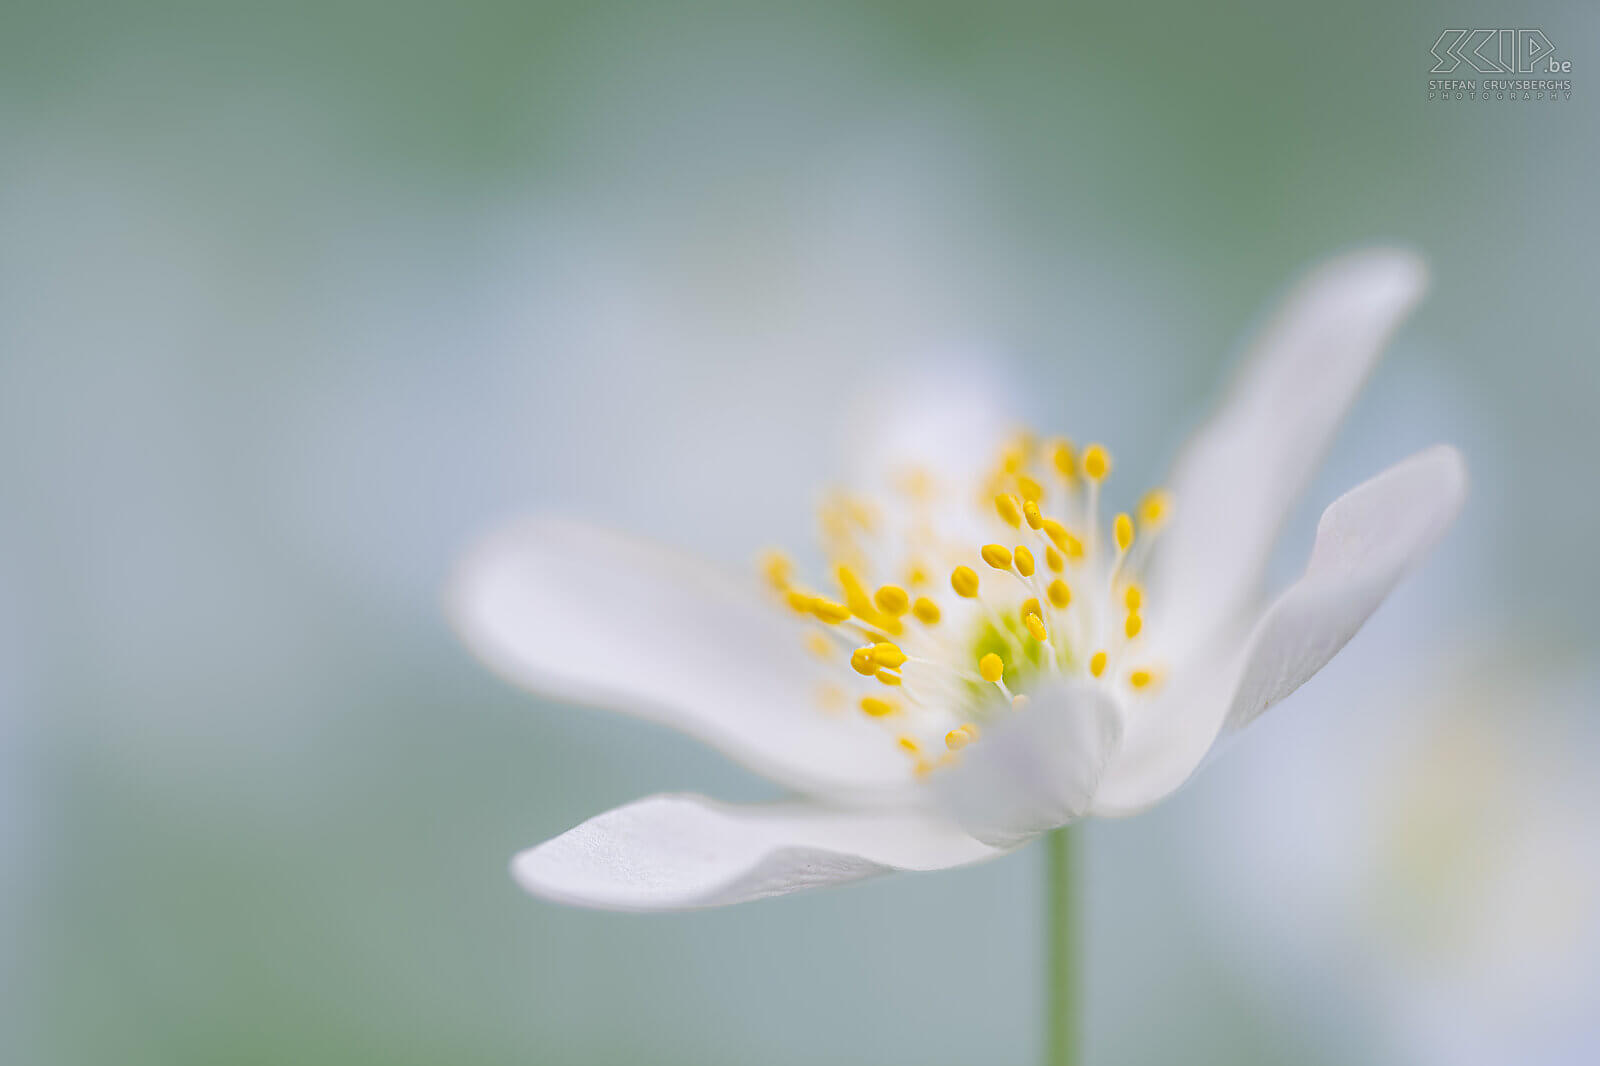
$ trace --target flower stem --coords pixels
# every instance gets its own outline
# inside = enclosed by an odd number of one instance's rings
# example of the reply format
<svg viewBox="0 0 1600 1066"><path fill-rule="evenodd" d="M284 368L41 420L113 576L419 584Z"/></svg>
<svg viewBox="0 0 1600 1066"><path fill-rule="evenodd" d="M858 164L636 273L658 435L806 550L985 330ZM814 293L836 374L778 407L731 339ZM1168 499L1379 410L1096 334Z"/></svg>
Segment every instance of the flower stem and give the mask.
<svg viewBox="0 0 1600 1066"><path fill-rule="evenodd" d="M1046 869L1045 917L1047 950L1045 1066L1076 1066L1080 1061L1079 947L1075 894L1077 883L1077 828L1070 826L1051 831L1045 839Z"/></svg>

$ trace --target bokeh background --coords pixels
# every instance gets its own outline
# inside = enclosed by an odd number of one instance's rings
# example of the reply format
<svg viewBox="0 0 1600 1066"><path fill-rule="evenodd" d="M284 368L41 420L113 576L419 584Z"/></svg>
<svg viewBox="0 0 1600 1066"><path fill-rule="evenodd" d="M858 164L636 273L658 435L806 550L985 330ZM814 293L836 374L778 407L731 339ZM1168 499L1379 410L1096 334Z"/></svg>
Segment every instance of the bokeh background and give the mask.
<svg viewBox="0 0 1600 1066"><path fill-rule="evenodd" d="M929 371L967 376L1041 429L1108 440L1135 484L1153 480L1216 393L1243 332L1293 274L1325 254L1373 240L1411 243L1431 259L1436 289L1371 383L1286 543L1280 574L1296 569L1321 504L1389 461L1440 438L1468 452L1475 495L1455 534L1334 665L1155 813L1088 829L1088 1049L1092 1063L1595 1062L1595 691L1600 374L1596 374L1600 12L1593 4L1049 5L387 3L9 3L0 8L0 1061L41 1064L1030 1062L1040 1045L1039 855L689 916L639 919L562 910L520 896L504 870L511 853L616 803L665 788L757 799L771 788L666 731L516 693L470 661L442 622L439 592L457 551L496 522L530 509L571 509L741 564L764 544L803 537L817 489L847 461L846 425ZM1428 102L1428 48L1446 26L1541 26L1574 69L1570 102Z"/></svg>

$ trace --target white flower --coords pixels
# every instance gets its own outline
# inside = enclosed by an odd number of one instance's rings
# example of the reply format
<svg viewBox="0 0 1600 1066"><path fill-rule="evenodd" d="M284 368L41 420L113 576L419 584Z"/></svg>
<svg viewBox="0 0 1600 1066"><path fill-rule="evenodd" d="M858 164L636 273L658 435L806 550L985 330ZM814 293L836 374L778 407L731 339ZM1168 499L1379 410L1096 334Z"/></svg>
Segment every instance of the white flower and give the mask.
<svg viewBox="0 0 1600 1066"><path fill-rule="evenodd" d="M1229 400L1180 458L1169 483L1102 527L1099 498L1112 461L1104 448L1014 436L996 451L946 431L932 434L936 466L910 464L902 445L863 459L856 492L836 494L823 507L824 576L807 584L784 555L769 558L766 576L741 576L581 523L538 517L499 532L467 556L450 586L449 612L468 646L506 678L553 697L614 707L683 729L808 798L774 805L726 806L692 795L657 795L608 812L515 857L512 872L527 891L556 901L632 911L718 906L898 870L931 870L989 859L1083 815L1126 815L1154 804L1186 781L1224 730L1242 726L1299 686L1336 653L1455 517L1465 494L1465 469L1455 449L1436 445L1345 494L1324 512L1305 574L1263 609L1256 594L1274 537L1387 339L1424 290L1425 268L1408 253L1375 250L1334 260L1303 281L1263 332Z"/></svg>

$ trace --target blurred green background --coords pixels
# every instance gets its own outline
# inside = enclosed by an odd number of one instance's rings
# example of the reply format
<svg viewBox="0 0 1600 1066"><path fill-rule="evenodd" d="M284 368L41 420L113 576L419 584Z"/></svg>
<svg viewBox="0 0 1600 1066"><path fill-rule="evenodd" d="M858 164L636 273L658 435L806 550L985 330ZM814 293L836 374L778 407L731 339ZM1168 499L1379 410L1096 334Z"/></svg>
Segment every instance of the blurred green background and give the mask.
<svg viewBox="0 0 1600 1066"><path fill-rule="evenodd" d="M1600 9L1588 4L1121 5L809 5L9 3L0 8L0 1060L21 1063L946 1063L1031 1061L1040 1031L1038 855L691 916L640 919L562 910L521 896L504 871L510 854L607 807L662 789L754 799L772 790L689 741L634 721L535 701L473 664L442 623L438 597L453 556L474 536L524 509L569 508L739 563L765 543L798 539L818 487L841 468L846 417L928 366L980 367L1040 429L1107 439L1135 479L1152 480L1214 395L1241 333L1293 274L1324 254L1374 239L1416 245L1433 263L1436 290L1378 373L1284 550L1294 566L1322 502L1387 462L1438 438L1467 450L1476 493L1456 535L1335 667L1277 713L1338 723L1343 699L1372 704L1388 671L1451 670L1456 633L1504 650L1517 670L1578 676L1573 721L1587 723L1599 580L1592 459L1600 450L1595 182ZM1206 884L1251 820L1214 817L1231 758L1266 760L1294 726L1269 724L1152 815L1089 828L1090 1062L1407 1062L1363 972L1317 985L1318 953L1250 961L1251 917L1229 927ZM1575 68L1570 102L1428 102L1429 48L1445 27L1538 25ZM1580 1018L1551 1061L1591 1061L1600 1039ZM1329 802L1367 783L1334 763Z"/></svg>

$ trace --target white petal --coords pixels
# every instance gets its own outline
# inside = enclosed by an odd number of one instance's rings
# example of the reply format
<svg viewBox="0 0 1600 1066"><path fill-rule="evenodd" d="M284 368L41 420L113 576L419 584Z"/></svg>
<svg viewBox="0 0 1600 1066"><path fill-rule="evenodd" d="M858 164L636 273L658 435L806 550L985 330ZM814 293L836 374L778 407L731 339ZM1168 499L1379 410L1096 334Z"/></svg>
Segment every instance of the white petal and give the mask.
<svg viewBox="0 0 1600 1066"><path fill-rule="evenodd" d="M1171 793L1193 773L1224 726L1241 727L1303 684L1349 641L1403 575L1433 547L1460 511L1466 492L1465 465L1456 449L1440 445L1414 455L1342 496L1324 512L1306 571L1261 617L1244 652L1227 668L1193 673L1145 708L1131 707L1125 744L1108 769L1095 805L1097 814L1124 814L1142 809Z"/></svg>
<svg viewBox="0 0 1600 1066"><path fill-rule="evenodd" d="M671 911L715 907L841 883L898 870L927 871L972 863L1004 854L975 840L947 821L923 814L844 811L800 803L741 806L720 804L695 795L658 795L606 812L551 840L517 855L511 873L527 892L556 902L610 910Z"/></svg>
<svg viewBox="0 0 1600 1066"><path fill-rule="evenodd" d="M1312 476L1345 413L1397 326L1421 298L1426 286L1426 266L1411 252L1369 249L1327 262L1300 283L1254 341L1228 400L1183 451L1168 484L1177 502L1171 528L1164 533L1150 583L1159 586L1165 619L1161 631L1200 642L1218 626L1236 619L1253 601L1266 562L1283 521Z"/></svg>
<svg viewBox="0 0 1600 1066"><path fill-rule="evenodd" d="M528 520L501 531L467 555L451 583L447 609L466 644L491 667L511 681L555 698L606 706L680 728L780 783L805 791L861 798L883 797L910 786L909 762L865 716L821 708L817 686L840 675L840 662L822 663L804 648L802 627L763 597L754 574L747 583L660 547L577 522L546 518Z"/></svg>
<svg viewBox="0 0 1600 1066"><path fill-rule="evenodd" d="M1088 812L1107 762L1121 738L1122 722L1117 705L1102 689L1078 683L1068 683L1039 691L1026 705L986 730L977 742L962 750L955 766L936 771L931 781L946 810L971 834L986 843L1002 847L1016 846L1036 835L1068 823Z"/></svg>

